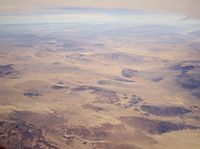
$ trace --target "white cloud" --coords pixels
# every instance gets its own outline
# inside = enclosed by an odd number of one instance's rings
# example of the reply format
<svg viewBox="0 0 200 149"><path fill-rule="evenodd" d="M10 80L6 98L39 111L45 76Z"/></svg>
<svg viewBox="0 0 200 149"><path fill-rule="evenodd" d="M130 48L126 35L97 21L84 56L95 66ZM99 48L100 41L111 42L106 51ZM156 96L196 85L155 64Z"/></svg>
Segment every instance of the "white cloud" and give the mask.
<svg viewBox="0 0 200 149"><path fill-rule="evenodd" d="M200 17L200 0L0 0L0 12L22 11L35 11L39 9L51 8L56 7L96 7L117 8L124 8L139 9L148 10L159 11L163 11L176 12L185 14L189 16L198 17Z"/></svg>

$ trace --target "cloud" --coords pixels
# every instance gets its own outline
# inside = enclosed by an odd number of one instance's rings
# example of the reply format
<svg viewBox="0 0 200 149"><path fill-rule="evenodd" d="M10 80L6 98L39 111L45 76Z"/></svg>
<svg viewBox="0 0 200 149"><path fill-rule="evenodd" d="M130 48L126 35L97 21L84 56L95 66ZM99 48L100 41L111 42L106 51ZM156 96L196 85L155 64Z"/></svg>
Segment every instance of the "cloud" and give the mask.
<svg viewBox="0 0 200 149"><path fill-rule="evenodd" d="M111 8L140 9L149 11L160 11L175 12L184 14L190 17L193 17L200 18L200 0L147 0L33 0L35 1L29 0L0 0L0 12L9 12L24 11L28 11L32 12L43 9L59 7L94 7Z"/></svg>

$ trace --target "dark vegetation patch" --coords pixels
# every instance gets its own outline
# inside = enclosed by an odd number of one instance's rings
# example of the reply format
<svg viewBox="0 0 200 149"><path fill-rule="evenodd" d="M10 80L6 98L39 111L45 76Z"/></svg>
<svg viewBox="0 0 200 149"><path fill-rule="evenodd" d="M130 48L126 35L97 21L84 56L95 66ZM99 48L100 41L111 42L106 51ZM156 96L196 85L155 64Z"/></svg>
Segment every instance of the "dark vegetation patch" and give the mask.
<svg viewBox="0 0 200 149"><path fill-rule="evenodd" d="M105 85L113 82L111 81L113 80L116 81L120 82L131 83L135 81L127 79L120 77L113 77L112 80L111 80L100 80L96 83L100 85Z"/></svg>
<svg viewBox="0 0 200 149"><path fill-rule="evenodd" d="M106 89L99 87L94 86L90 86L82 85L83 86L79 86L71 89L71 91L90 91L91 93L96 95L96 101L94 102L99 103L104 103L113 104L119 101L120 101L120 100L116 92L111 90Z"/></svg>
<svg viewBox="0 0 200 149"><path fill-rule="evenodd" d="M85 104L87 105L83 105L84 110L85 109L89 109L93 110L97 112L104 111L104 108L94 105L90 104Z"/></svg>
<svg viewBox="0 0 200 149"><path fill-rule="evenodd" d="M68 86L58 85L54 85L50 88L57 90L62 89L68 89L69 87Z"/></svg>
<svg viewBox="0 0 200 149"><path fill-rule="evenodd" d="M63 64L59 62L54 62L51 64L58 65Z"/></svg>
<svg viewBox="0 0 200 149"><path fill-rule="evenodd" d="M16 121L0 121L0 143L5 145L6 148L14 149L31 148L47 148L58 149L58 147L52 143L46 140L43 134L42 130L35 127L31 124L23 122L24 121Z"/></svg>
<svg viewBox="0 0 200 149"><path fill-rule="evenodd" d="M105 140L110 136L111 132L111 131L116 130L125 130L124 125L120 124L119 125L115 125L107 123L104 123L99 126L94 126L87 128L83 126L73 126L69 128L68 127L65 131L65 135L68 136L77 136L81 138L82 139L93 141L98 141Z"/></svg>
<svg viewBox="0 0 200 149"><path fill-rule="evenodd" d="M13 74L17 72L14 67L14 64L9 64L7 65L0 65L0 77L5 77L9 75Z"/></svg>
<svg viewBox="0 0 200 149"><path fill-rule="evenodd" d="M132 69L126 68L125 68L121 71L121 75L125 77L130 78L134 76L139 72L137 71Z"/></svg>
<svg viewBox="0 0 200 149"><path fill-rule="evenodd" d="M199 65L199 61L191 61L187 62L183 62L179 64L177 64L173 66L172 65L172 69L178 70L182 72L180 74L176 76L176 81L178 85L184 89L192 90L192 94L195 96L195 94L200 87L200 75L199 71L200 69ZM194 90L195 93L193 93ZM192 72L189 72L190 71ZM198 94L197 95L198 97Z"/></svg>
<svg viewBox="0 0 200 149"><path fill-rule="evenodd" d="M132 96L128 102L128 103L123 104L119 102L114 105L117 106L121 108L127 109L128 108L137 107L138 105L139 104L144 101L142 98L136 95L132 95ZM125 96L124 95L125 99L126 99L129 97Z"/></svg>
<svg viewBox="0 0 200 149"><path fill-rule="evenodd" d="M97 90L101 90L101 88L100 87L96 87L84 85L80 85L82 86L78 86L71 89L71 91L77 92L81 91L85 91L90 90L90 91Z"/></svg>
<svg viewBox="0 0 200 149"><path fill-rule="evenodd" d="M133 106L143 101L144 100L140 97L136 95L132 95L131 99L128 101L129 106Z"/></svg>
<svg viewBox="0 0 200 149"><path fill-rule="evenodd" d="M172 69L180 71L183 73L186 73L191 70L195 68L195 66L191 65L189 65L177 64L173 66Z"/></svg>
<svg viewBox="0 0 200 149"><path fill-rule="evenodd" d="M27 90L24 94L24 96L31 97L43 96L37 91L35 90Z"/></svg>
<svg viewBox="0 0 200 149"><path fill-rule="evenodd" d="M95 141L102 140L110 134L101 128L95 128L91 129L93 128L88 129L82 126L83 127L75 127L69 128L64 132L68 135L77 136L82 138L82 139Z"/></svg>
<svg viewBox="0 0 200 149"><path fill-rule="evenodd" d="M161 134L170 132L175 131L187 129L200 129L200 127L199 127L188 125L181 123L175 123L167 121L154 120L146 119L148 118L138 117L120 117L120 120L124 123L134 128L139 129L143 131L145 131L151 134Z"/></svg>
<svg viewBox="0 0 200 149"><path fill-rule="evenodd" d="M153 115L160 116L175 116L182 115L192 112L190 111L192 110L181 107L173 106L163 106L147 105L143 105L139 107L141 108L141 110Z"/></svg>
<svg viewBox="0 0 200 149"><path fill-rule="evenodd" d="M200 88L200 73L189 74L185 73L184 74L178 75L177 78L177 82L182 88L187 89L196 89Z"/></svg>
<svg viewBox="0 0 200 149"><path fill-rule="evenodd" d="M97 149L98 148L105 149L141 149L141 148L137 146L132 144L119 143L115 142L117 143L106 143L98 145Z"/></svg>
<svg viewBox="0 0 200 149"><path fill-rule="evenodd" d="M56 111L53 111L46 114L37 113L33 112L25 111L15 111L11 114L11 118L14 120L21 120L35 124L41 128L47 129L46 128L47 124L48 126L48 128L58 127L62 124L64 120L60 117L59 116Z"/></svg>
<svg viewBox="0 0 200 149"><path fill-rule="evenodd" d="M177 83L181 88L186 89L191 92L191 96L192 95L199 99L200 97L199 91L200 89L200 72L199 74L200 69L199 65L199 61L193 62L194 65L187 65L183 67L184 66L180 67L181 66L177 67L181 70L181 74L179 75L177 75L176 80ZM192 72L187 72L190 70L191 70L194 69Z"/></svg>
<svg viewBox="0 0 200 149"><path fill-rule="evenodd" d="M163 80L163 78L161 77L156 77L158 78L153 78L152 81L157 82L159 82Z"/></svg>
<svg viewBox="0 0 200 149"><path fill-rule="evenodd" d="M116 92L111 90L100 90L102 91L94 92L96 95L96 102L99 103L104 103L113 104L120 101L120 100Z"/></svg>
<svg viewBox="0 0 200 149"><path fill-rule="evenodd" d="M100 80L96 82L98 83L97 84L101 85L105 85L110 83L110 80Z"/></svg>
<svg viewBox="0 0 200 149"><path fill-rule="evenodd" d="M131 80L119 77L112 78L114 79L114 80L122 82L133 82L135 81Z"/></svg>
<svg viewBox="0 0 200 149"><path fill-rule="evenodd" d="M119 52L117 53L111 53L95 54L94 56L102 58L107 61L115 62L126 63L139 63L144 62L144 57L136 55L134 55L126 53Z"/></svg>

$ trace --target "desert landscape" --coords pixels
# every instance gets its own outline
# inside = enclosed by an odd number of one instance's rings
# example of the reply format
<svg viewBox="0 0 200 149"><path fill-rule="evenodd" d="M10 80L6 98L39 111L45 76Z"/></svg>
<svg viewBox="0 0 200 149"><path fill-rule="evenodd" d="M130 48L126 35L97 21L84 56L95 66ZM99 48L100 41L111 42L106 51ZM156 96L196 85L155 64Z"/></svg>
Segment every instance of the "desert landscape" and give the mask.
<svg viewBox="0 0 200 149"><path fill-rule="evenodd" d="M127 11L120 11L117 20L111 21L89 21L54 23L4 24L0 24L0 147L8 149L27 149L31 148L38 149L162 149L199 149L200 145L200 21L189 19L175 18L174 21L163 18L164 21L145 22L128 20L122 22ZM143 12L132 13L132 15L152 17Z"/></svg>

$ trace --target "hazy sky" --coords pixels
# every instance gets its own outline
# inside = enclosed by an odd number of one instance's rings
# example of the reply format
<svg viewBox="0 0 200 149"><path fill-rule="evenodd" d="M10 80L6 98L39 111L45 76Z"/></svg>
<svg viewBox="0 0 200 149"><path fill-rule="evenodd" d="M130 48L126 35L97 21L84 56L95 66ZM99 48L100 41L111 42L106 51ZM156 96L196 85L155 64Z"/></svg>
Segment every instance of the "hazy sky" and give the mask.
<svg viewBox="0 0 200 149"><path fill-rule="evenodd" d="M200 0L0 0L0 12L9 12L24 11L28 11L33 12L38 10L39 9L43 9L59 7L94 7L113 8L126 8L147 10L160 11L176 12L185 14L189 16L196 17L200 18Z"/></svg>

